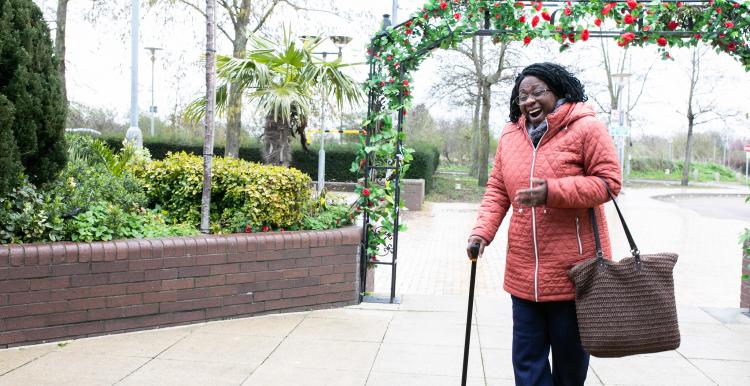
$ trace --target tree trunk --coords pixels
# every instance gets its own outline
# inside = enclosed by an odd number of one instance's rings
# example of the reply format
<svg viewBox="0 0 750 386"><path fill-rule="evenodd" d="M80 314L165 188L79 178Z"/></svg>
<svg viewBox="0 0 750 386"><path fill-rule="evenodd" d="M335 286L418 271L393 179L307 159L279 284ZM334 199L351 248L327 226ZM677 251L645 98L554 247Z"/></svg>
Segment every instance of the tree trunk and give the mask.
<svg viewBox="0 0 750 386"><path fill-rule="evenodd" d="M69 0L58 0L56 16L56 22L55 53L56 58L58 61L58 70L60 75L62 92L65 99L66 104L68 103L65 71L66 73L65 58L66 49L65 42L65 36L67 13L67 5Z"/></svg>
<svg viewBox="0 0 750 386"><path fill-rule="evenodd" d="M216 98L215 79L215 50L216 46L215 37L215 0L206 0L206 108L205 115L204 154L203 165L204 169L202 198L201 209L201 220L200 229L202 233L210 233L210 209L211 193L212 171L212 162L214 142L213 132L214 130L214 118Z"/></svg>
<svg viewBox="0 0 750 386"><path fill-rule="evenodd" d="M477 94L474 103L474 113L472 118L471 145L470 150L471 162L470 175L477 178L479 174L479 159L478 155L480 139L480 109L482 105L482 87L480 82L477 82Z"/></svg>
<svg viewBox="0 0 750 386"><path fill-rule="evenodd" d="M228 103L225 156L236 158L239 156L240 139L242 118L242 94L238 84L232 83L230 86L230 93ZM233 47L233 55L236 59L245 57L248 39L248 26L250 21L251 5L251 0L242 0L241 4L233 3L234 5L227 10L230 14L234 13L233 17L234 37L232 41ZM229 7L228 4L223 7Z"/></svg>
<svg viewBox="0 0 750 386"><path fill-rule="evenodd" d="M480 140L478 148L478 163L479 167L478 172L478 186L486 186L488 179L489 139L490 141L489 130L489 122L491 95L491 83L485 81L482 86L482 98L480 130Z"/></svg>
<svg viewBox="0 0 750 386"><path fill-rule="evenodd" d="M273 119L272 113L266 117L266 122L264 126L263 145L263 156L265 163L273 165L289 167L291 162L291 138L292 128L282 120Z"/></svg>
<svg viewBox="0 0 750 386"><path fill-rule="evenodd" d="M690 167L692 138L695 116L692 105L692 101L694 96L696 86L699 78L700 64L700 58L697 47L692 50L690 89L689 87L687 118L688 120L688 132L687 136L685 154L681 184L683 186L688 186L689 180L689 172Z"/></svg>
<svg viewBox="0 0 750 386"><path fill-rule="evenodd" d="M688 110L688 131L686 144L683 170L681 182L681 186L688 186L689 180L689 168L691 157L693 133L694 122L694 118L692 110L692 106L690 106Z"/></svg>

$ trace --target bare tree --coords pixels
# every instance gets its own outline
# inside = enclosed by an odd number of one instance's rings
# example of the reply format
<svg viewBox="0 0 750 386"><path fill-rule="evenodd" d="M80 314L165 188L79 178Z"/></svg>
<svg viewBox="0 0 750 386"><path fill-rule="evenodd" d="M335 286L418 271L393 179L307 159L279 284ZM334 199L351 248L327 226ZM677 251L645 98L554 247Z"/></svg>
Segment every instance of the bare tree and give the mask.
<svg viewBox="0 0 750 386"><path fill-rule="evenodd" d="M215 70L215 53L216 49L215 34L216 27L215 22L215 0L206 0L206 6L205 10L206 20L206 100L205 121L204 150L203 148L204 158L203 165L204 169L201 212L201 233L210 233L210 212L212 169L214 116L216 100Z"/></svg>
<svg viewBox="0 0 750 386"><path fill-rule="evenodd" d="M472 158L471 174L477 177L479 186L486 186L488 177L489 149L489 119L491 107L492 86L502 81L508 81L513 79L513 75L509 74L506 70L517 67L512 64L517 60L517 53L509 48L508 42L497 44L497 48L489 53L485 51L484 43L482 37L473 37L471 45L463 44L456 49L469 62L460 62L442 72L449 74L445 81L433 86L433 96L442 97L449 95L453 103L474 106L474 111L472 121L471 160Z"/></svg>
<svg viewBox="0 0 750 386"><path fill-rule="evenodd" d="M260 33L269 22L272 15L280 5L284 5L295 11L306 11L331 13L335 11L332 3L328 0L328 6L317 3L320 8L307 7L309 0L218 0L218 5L223 12L223 17L217 21L216 28L232 45L232 55L236 58L243 58L247 50L248 39L251 35ZM227 122L225 156L237 158L239 151L242 116L242 97L239 84L234 83L229 85L229 102L226 110L227 116ZM201 8L199 0L150 0L151 4L165 3L170 5L176 3L180 4L189 9L206 16L206 12Z"/></svg>

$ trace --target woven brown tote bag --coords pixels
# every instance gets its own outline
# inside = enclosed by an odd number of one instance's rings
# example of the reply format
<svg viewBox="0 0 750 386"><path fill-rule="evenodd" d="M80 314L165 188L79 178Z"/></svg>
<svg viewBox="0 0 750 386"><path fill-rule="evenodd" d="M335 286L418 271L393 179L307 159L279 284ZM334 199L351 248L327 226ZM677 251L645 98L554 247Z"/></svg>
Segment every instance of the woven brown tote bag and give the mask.
<svg viewBox="0 0 750 386"><path fill-rule="evenodd" d="M673 350L680 346L680 336L677 317L672 273L678 257L675 253L640 254L614 197L607 187L610 196L615 205L630 245L632 255L617 262L604 259L594 210L590 209L596 244L596 256L575 266L568 273L576 288L575 302L581 342L586 351L596 357L616 357Z"/></svg>

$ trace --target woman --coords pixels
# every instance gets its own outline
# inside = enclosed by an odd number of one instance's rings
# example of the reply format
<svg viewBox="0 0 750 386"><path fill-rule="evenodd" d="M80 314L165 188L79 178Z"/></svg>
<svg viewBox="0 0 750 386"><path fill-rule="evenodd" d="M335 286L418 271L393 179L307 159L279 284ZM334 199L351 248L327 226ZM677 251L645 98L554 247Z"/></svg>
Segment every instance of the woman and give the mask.
<svg viewBox="0 0 750 386"><path fill-rule="evenodd" d="M576 318L574 287L566 272L577 263L595 255L595 242L588 208L594 208L602 239L602 246L606 256L611 256L609 238L602 204L609 200L605 182L616 195L621 187L620 169L615 149L604 124L595 118L594 110L584 103L587 99L581 82L561 66L550 63L538 63L526 67L516 79L510 101L510 121L502 130L491 174L467 248L467 253L472 244L480 243L480 254L492 241L504 217L512 209L510 222L504 284L504 289L511 294L513 307L513 363L516 385L584 385L590 356L581 347ZM552 349L552 366L547 360Z"/></svg>

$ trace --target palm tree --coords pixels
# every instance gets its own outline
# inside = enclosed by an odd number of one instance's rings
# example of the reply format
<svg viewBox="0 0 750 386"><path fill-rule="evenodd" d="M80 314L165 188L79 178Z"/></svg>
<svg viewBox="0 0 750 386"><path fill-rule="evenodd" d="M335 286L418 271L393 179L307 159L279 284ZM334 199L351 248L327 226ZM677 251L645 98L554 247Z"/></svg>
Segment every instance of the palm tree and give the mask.
<svg viewBox="0 0 750 386"><path fill-rule="evenodd" d="M336 103L340 109L345 104L353 106L361 102L363 94L359 85L354 79L342 72L343 68L352 65L343 63L340 58L332 61L325 61L313 57L313 50L322 42L307 39L302 43L296 43L289 33L285 31L282 41L278 43L262 37L253 37L250 42L251 47L244 58L235 58L227 56L217 55L217 74L220 83L216 91L217 114L225 113L228 106L228 85L233 84L240 88L247 100L255 104L257 111L265 116L263 140L263 157L267 164L290 166L291 158L291 141L298 133L302 146L306 148L305 131L310 108L316 92L322 93L323 98L333 95ZM197 122L205 115L205 97L191 103L186 110L186 117Z"/></svg>

